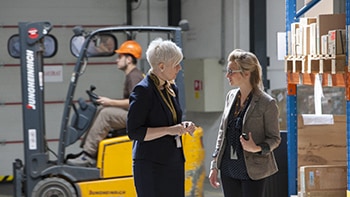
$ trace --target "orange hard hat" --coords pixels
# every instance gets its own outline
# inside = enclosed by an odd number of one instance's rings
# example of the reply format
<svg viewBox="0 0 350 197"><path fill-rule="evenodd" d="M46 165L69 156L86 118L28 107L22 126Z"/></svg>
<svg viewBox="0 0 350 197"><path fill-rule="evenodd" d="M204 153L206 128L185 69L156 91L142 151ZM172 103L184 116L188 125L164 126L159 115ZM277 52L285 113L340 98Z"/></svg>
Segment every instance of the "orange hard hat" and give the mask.
<svg viewBox="0 0 350 197"><path fill-rule="evenodd" d="M142 54L142 50L141 46L135 41L133 40L130 40L126 41L122 44L121 45L115 52L119 54L130 54L134 56L134 57L138 59L141 58Z"/></svg>

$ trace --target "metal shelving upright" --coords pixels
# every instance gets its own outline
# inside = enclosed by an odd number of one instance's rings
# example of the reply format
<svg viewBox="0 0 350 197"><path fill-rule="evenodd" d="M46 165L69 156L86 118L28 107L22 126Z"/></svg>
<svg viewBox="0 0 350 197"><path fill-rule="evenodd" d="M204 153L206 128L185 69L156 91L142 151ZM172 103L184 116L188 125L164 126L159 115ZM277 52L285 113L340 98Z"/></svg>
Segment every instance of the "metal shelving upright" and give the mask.
<svg viewBox="0 0 350 197"><path fill-rule="evenodd" d="M297 158L298 148L297 135L298 131L297 118L298 118L297 105L297 84L292 82L291 82L290 78L297 77L294 73L287 73L287 101L286 105L287 113L287 139L288 161L288 196L297 195L297 184L298 156ZM348 52L350 43L349 40L350 8L350 0L346 0L346 52L345 65L347 68L344 73L341 74L344 82L342 86L345 87L346 97L346 117L347 125L346 127L347 145L347 197L350 197L350 128L350 68L348 65ZM321 0L313 0L303 7L298 11L296 11L297 0L286 0L286 38L287 54L288 52L288 37L290 36L291 28L291 23L299 21L299 17L301 16ZM297 73L300 77L301 73ZM339 76L335 76L336 78Z"/></svg>
<svg viewBox="0 0 350 197"><path fill-rule="evenodd" d="M346 97L347 101L346 104L346 117L347 123L346 127L347 131L347 197L350 197L350 167L350 141L349 143L350 137L350 124L349 126L350 120L350 83L349 81L350 77L349 72L350 74L349 65L349 46L350 42L349 40L350 36L349 35L350 15L350 0L346 0L346 48L346 63L347 67L346 80Z"/></svg>

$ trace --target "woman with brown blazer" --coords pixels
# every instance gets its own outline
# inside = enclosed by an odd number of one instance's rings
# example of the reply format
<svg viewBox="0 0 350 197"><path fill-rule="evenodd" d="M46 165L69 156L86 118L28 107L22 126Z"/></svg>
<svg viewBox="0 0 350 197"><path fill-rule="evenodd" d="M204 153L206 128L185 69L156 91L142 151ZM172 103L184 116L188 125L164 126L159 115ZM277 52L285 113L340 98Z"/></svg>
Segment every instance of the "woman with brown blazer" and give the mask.
<svg viewBox="0 0 350 197"><path fill-rule="evenodd" d="M263 91L261 66L257 58L253 53L244 51L240 49L236 49L229 54L226 76L231 86L236 88L228 92L218 134L216 145L211 164L209 178L211 185L215 188L219 188L218 174L220 171L223 192L225 197L263 197L265 185L265 178L272 175L278 171L277 165L274 157L273 150L277 148L281 140L278 120L279 114L276 102L272 97Z"/></svg>

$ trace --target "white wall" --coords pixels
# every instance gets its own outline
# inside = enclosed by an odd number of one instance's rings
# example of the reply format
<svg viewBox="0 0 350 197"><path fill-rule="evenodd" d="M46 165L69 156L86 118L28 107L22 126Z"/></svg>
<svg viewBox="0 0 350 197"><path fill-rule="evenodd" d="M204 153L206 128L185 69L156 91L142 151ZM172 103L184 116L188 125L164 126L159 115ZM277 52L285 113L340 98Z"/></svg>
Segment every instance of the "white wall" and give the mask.
<svg viewBox="0 0 350 197"><path fill-rule="evenodd" d="M287 84L286 81L286 75L284 71L284 60L277 60L277 52L278 54L277 47L278 44L277 39L277 32L285 32L286 29L285 24L285 1L266 1L267 5L267 56L270 57L270 65L267 69L267 77L270 81L270 90L276 89L285 88Z"/></svg>
<svg viewBox="0 0 350 197"><path fill-rule="evenodd" d="M186 58L215 58L222 59L226 62L227 56L233 49L238 48L249 50L249 1L243 0L234 1L230 0L210 1L212 0L203 0L199 1L182 1L183 17L187 19L190 23L190 30L184 34L183 39L184 40L183 47ZM204 132L204 144L206 151L205 165L207 174L209 171L209 164L211 160L211 156L215 146L216 138L221 116L221 112L200 113L198 112L187 112L187 119L194 121L197 125L202 127ZM221 100L213 101L214 102L223 102L227 92L231 89L225 77L226 64L222 65L223 72L221 80L224 87L224 91ZM192 73L186 73L186 65L184 65L185 77ZM193 7L197 7L196 12L193 12ZM224 25L222 25L222 20L224 20Z"/></svg>
<svg viewBox="0 0 350 197"><path fill-rule="evenodd" d="M125 10L126 6L125 1L103 0L105 1L87 0L81 0L77 1L63 0L58 1L54 0L25 0L27 1L19 0L3 0L1 3L0 13L1 25L15 25L20 21L24 22L27 21L39 21L46 20L51 21L54 25L85 24L122 24L126 19Z"/></svg>
<svg viewBox="0 0 350 197"><path fill-rule="evenodd" d="M66 64L74 62L74 58L70 55L68 47L70 38L73 34L70 27L65 29L64 25L113 25L124 24L126 20L126 1L105 0L101 1L93 0L77 0L73 1L67 0L58 1L50 0L43 1L39 0L7 0L1 3L0 12L0 25L15 26L11 28L0 28L0 64L19 64L19 60L13 59L7 55L7 38L18 31L16 27L19 21L49 21L54 25L59 27L53 29L52 33L58 38L59 50L54 58L44 60L48 63L56 63L63 66L63 82L46 83L46 99L64 101L66 94L68 81L73 67ZM183 33L183 51L186 58L214 58L226 60L227 54L235 48L249 49L249 0L182 0L182 17L190 22L190 30ZM271 65L268 69L268 76L272 88L282 88L286 86L280 81L285 81L284 66L283 61L277 61L276 53L276 32L285 30L284 17L284 1L276 0L268 0L267 5L268 10L267 21L268 28L267 53L270 58ZM81 80L75 96L84 96L84 90L91 84L97 84L99 94L115 97L121 97L122 91L123 74L114 65L91 65ZM140 0L140 5L133 3L134 10L132 15L133 25L167 25L167 0ZM0 142L22 140L22 114L20 105L0 105ZM204 145L206 149L206 172L208 172L210 157L213 150L221 114L220 112L202 113L188 112L186 118L192 120L204 129ZM0 103L21 102L20 89L20 77L19 67L0 67ZM12 174L12 162L23 153L22 147L17 144L4 144L0 145L0 175ZM46 106L47 133L49 139L58 138L63 106L59 104ZM222 99L216 102L223 102L226 93L230 88L224 76L224 70L227 65L222 65L223 72L221 80L224 87ZM156 36L150 35L141 35L136 38L146 50L147 43ZM113 62L115 57L107 59L99 59L95 61ZM50 143L51 148L55 151L57 150L55 143ZM185 76L192 74L187 72L184 64ZM73 148L72 151L78 152L79 150Z"/></svg>

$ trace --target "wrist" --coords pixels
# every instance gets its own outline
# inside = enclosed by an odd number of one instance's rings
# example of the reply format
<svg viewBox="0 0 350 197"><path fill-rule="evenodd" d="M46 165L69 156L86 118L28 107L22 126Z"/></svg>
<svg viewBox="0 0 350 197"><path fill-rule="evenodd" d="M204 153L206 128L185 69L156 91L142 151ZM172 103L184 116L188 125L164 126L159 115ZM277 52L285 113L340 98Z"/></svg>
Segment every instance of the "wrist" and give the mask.
<svg viewBox="0 0 350 197"><path fill-rule="evenodd" d="M216 160L212 160L210 166L210 170L216 169L217 171L218 167L217 169L217 164Z"/></svg>
<svg viewBox="0 0 350 197"><path fill-rule="evenodd" d="M270 148L269 144L263 142L263 143L258 144L259 148L260 146L261 151L257 153L264 155L269 153L270 152Z"/></svg>

